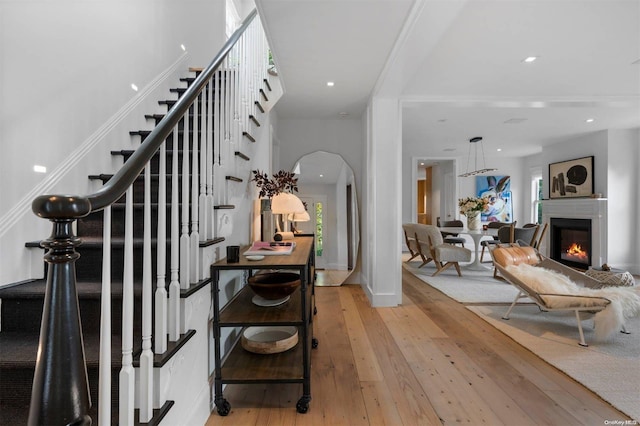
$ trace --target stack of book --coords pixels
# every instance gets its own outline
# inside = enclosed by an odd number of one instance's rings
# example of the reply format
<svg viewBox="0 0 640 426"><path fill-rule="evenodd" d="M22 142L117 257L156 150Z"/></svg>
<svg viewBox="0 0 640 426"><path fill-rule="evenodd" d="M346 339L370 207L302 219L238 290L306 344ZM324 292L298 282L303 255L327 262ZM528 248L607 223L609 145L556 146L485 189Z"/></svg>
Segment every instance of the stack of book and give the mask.
<svg viewBox="0 0 640 426"><path fill-rule="evenodd" d="M253 243L249 249L243 253L245 256L266 255L286 255L291 254L295 247L295 242L263 242L259 241Z"/></svg>

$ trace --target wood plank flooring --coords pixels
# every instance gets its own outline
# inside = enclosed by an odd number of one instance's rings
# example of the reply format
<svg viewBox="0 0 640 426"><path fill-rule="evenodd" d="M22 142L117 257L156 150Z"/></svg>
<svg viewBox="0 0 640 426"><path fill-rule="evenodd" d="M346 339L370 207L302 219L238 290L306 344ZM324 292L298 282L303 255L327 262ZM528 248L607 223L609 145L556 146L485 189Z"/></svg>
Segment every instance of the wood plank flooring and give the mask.
<svg viewBox="0 0 640 426"><path fill-rule="evenodd" d="M331 286L339 286L348 278L352 271L346 270L316 269L316 281L315 283L316 287Z"/></svg>
<svg viewBox="0 0 640 426"><path fill-rule="evenodd" d="M465 424L472 425L604 425L606 420L630 420L590 391L499 332L459 304L403 270L403 305L395 308L372 308L359 285L316 288L318 312L314 332L320 343L312 357L312 400L307 414L297 414L295 405L302 392L301 385L291 384L265 385L229 385L224 394L231 404L231 412L226 418L212 412L206 426L245 425L437 425Z"/></svg>

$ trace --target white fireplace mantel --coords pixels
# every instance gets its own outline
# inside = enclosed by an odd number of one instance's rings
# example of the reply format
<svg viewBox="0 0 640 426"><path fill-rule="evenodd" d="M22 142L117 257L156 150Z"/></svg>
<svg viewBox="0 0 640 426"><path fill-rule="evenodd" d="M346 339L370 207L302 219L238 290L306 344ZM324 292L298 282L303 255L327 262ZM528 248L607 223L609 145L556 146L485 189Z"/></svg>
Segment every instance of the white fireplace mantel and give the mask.
<svg viewBox="0 0 640 426"><path fill-rule="evenodd" d="M598 267L607 262L607 199L603 198L567 198L565 199L551 199L542 201L542 217L543 223L550 223L550 218L562 218L591 219L592 243L592 267ZM545 256L549 256L549 240L550 232L547 232L541 247L541 251Z"/></svg>

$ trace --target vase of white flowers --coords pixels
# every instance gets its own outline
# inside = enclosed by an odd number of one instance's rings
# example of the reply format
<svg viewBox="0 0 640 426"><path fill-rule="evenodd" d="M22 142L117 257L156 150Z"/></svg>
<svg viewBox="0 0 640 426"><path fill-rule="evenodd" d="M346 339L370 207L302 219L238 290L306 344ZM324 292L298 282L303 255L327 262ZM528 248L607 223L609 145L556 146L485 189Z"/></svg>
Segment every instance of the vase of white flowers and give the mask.
<svg viewBox="0 0 640 426"><path fill-rule="evenodd" d="M466 216L467 220L467 228L470 230L478 230L482 228L482 224L480 218L481 211L485 211L489 203L488 198L478 197L467 197L465 198L459 199L458 204L460 213Z"/></svg>

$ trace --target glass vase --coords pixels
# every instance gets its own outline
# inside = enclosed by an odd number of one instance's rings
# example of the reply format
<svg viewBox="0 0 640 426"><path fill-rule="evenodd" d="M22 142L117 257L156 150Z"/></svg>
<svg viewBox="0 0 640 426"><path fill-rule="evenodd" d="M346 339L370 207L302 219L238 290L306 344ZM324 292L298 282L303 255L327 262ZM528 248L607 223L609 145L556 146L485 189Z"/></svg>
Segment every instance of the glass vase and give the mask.
<svg viewBox="0 0 640 426"><path fill-rule="evenodd" d="M475 212L470 212L466 214L467 222L467 228L470 230L478 230L482 229L481 216L479 211L473 211Z"/></svg>

